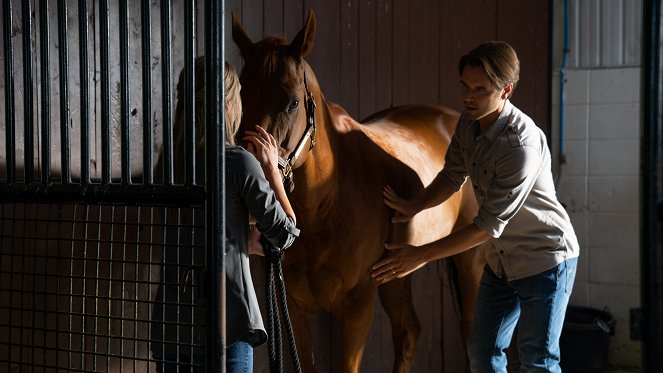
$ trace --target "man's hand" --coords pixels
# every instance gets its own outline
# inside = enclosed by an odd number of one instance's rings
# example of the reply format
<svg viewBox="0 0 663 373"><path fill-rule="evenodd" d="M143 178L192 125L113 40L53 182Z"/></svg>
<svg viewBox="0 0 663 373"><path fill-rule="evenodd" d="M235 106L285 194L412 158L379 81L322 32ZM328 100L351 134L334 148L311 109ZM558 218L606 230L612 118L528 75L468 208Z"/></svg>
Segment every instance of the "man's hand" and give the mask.
<svg viewBox="0 0 663 373"><path fill-rule="evenodd" d="M407 222L411 220L419 211L413 204L412 202L399 197L391 187L388 185L385 186L383 191L384 203L389 207L395 210L395 214L392 218L391 222Z"/></svg>
<svg viewBox="0 0 663 373"><path fill-rule="evenodd" d="M371 275L375 280L381 283L385 283L395 279L404 277L424 266L427 262L420 248L407 244L392 244L386 243L385 248L391 251L387 257L374 264L372 268Z"/></svg>

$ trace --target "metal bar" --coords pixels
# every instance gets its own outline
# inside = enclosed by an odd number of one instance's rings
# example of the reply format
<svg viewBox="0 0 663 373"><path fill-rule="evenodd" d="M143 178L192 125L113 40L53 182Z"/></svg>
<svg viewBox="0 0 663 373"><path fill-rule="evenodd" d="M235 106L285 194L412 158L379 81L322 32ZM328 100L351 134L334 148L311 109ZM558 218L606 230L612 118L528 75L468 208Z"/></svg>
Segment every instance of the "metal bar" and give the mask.
<svg viewBox="0 0 663 373"><path fill-rule="evenodd" d="M195 120L195 76L194 56L195 34L195 14L194 9L195 3L187 0L184 4L184 33L185 55L184 53L185 85L184 89L185 95L184 123L185 125L184 144L185 174L185 185L192 185L196 183L195 176Z"/></svg>
<svg viewBox="0 0 663 373"><path fill-rule="evenodd" d="M150 5L149 0L143 0L141 4L141 33L142 39L141 43L142 49L142 73L143 79L142 83L143 97L143 182L146 184L153 184L152 148L153 144L152 137L152 109L151 92L152 88L151 83L151 38Z"/></svg>
<svg viewBox="0 0 663 373"><path fill-rule="evenodd" d="M173 184L173 176L172 151L173 147L172 136L172 80L171 73L172 67L170 26L172 21L170 0L163 0L161 7L161 43L162 65L162 96L163 130L162 154L163 164L163 184L168 185Z"/></svg>
<svg viewBox="0 0 663 373"><path fill-rule="evenodd" d="M205 97L206 129L206 178L205 183L207 191L205 231L206 237L205 254L208 276L206 284L208 304L207 315L207 366L209 371L225 372L226 358L226 308L225 259L223 254L225 250L225 229L221 229L225 224L225 174L219 170L225 170L225 154L222 150L225 139L223 120L225 113L223 81L224 31L224 2L208 1L205 5L205 81L206 93Z"/></svg>
<svg viewBox="0 0 663 373"><path fill-rule="evenodd" d="M5 213L4 204L0 202L0 227L3 232L4 230L4 225L5 221L4 219ZM4 252L3 255L0 255L0 271L4 272L4 268L5 268L2 264L4 256L6 264L7 256ZM5 370L9 371L11 367L10 358L11 354L7 354L7 364ZM0 247L5 247L5 239L4 241L5 236L0 234ZM8 312L4 312L2 313L11 315L11 306ZM10 330L7 334L11 337L11 327ZM5 293L2 291L0 291L0 295L3 295ZM11 304L11 300L7 303ZM11 296L7 297L11 299ZM0 361L1 363L5 361ZM3 19L4 22L4 16Z"/></svg>
<svg viewBox="0 0 663 373"><path fill-rule="evenodd" d="M126 300L125 294L127 294L125 285L127 280L123 277L126 273L126 262L127 258L126 254L127 246L127 238L126 225L121 224L121 238L122 242L120 247L121 251L121 257L122 259L120 269L121 267L122 280L120 281L121 285L120 294L121 294L120 307L122 318L120 321L120 337L125 335L125 322L124 316L125 312ZM118 206L123 214L123 222L127 222L127 205ZM125 350L125 338L120 338L120 352L122 355ZM120 366L124 366L122 360ZM112 278L112 271L111 276Z"/></svg>
<svg viewBox="0 0 663 373"><path fill-rule="evenodd" d="M128 33L128 23L127 0L119 0L119 18L120 28L119 32L120 38L119 48L120 52L120 106L121 136L121 164L122 184L131 184L131 157L129 137L130 137L129 122L129 88L128 59L129 42Z"/></svg>
<svg viewBox="0 0 663 373"><path fill-rule="evenodd" d="M13 56L12 29L13 20L12 13L12 1L3 1L3 25L4 45L3 50L5 54L5 59L4 61L5 67L4 71L5 75L5 100L6 110L5 121L6 169L6 182L10 184L15 183L16 163L14 130L16 125L15 114Z"/></svg>
<svg viewBox="0 0 663 373"><path fill-rule="evenodd" d="M67 367L73 367L73 358L72 349L76 349L73 345L73 318L76 316L74 310L74 303L73 298L75 293L74 284L74 276L75 278L74 269L75 246L73 241L69 241L69 246L68 275L69 287L68 308L68 322L67 329L70 333L67 333L68 340L67 347L69 350L67 353ZM77 205L74 205L73 216L73 222L71 225L71 230L69 234L70 237L76 237L76 209ZM58 207L58 216L57 221L64 222L64 218L62 215L62 207ZM61 240L62 244L64 247L67 243L66 240ZM58 248L61 246L58 243Z"/></svg>
<svg viewBox="0 0 663 373"><path fill-rule="evenodd" d="M99 338L99 331L100 325L99 318L95 316L94 321L94 339L93 345L95 346L92 365L96 368L98 363L97 358L97 352L96 348L101 338ZM96 255L96 263L95 273L99 274L100 270L101 258L101 239L96 242L95 249L90 251L95 251ZM100 282L98 277L94 279L95 290L94 294L101 294L100 287ZM96 221L99 222L103 221L102 218L102 209L98 207ZM101 230L102 224L97 224L96 238L101 238ZM94 304L94 314L97 315L99 314L99 303L97 300Z"/></svg>
<svg viewBox="0 0 663 373"><path fill-rule="evenodd" d="M71 202L92 202L99 201L106 202L141 203L154 203L183 206L190 204L198 205L204 203L207 195L205 187L198 185L167 185L155 184L151 185L135 184L121 185L117 183L111 184L102 184L94 183L86 185L72 184L61 184L55 183L47 185L39 184L2 184L0 186L0 201L7 201L44 202L48 201Z"/></svg>
<svg viewBox="0 0 663 373"><path fill-rule="evenodd" d="M79 26L80 74L81 109L80 118L81 122L80 126L81 134L81 171L81 184L89 184L90 180L90 155L89 132L89 70L88 47L88 17L87 0L79 0L78 9Z"/></svg>
<svg viewBox="0 0 663 373"><path fill-rule="evenodd" d="M663 341L660 337L663 333L663 124L663 32L661 18L663 14L663 6L660 1L643 1L643 80L643 113L641 165L642 182L641 229L641 288L642 308L644 319L642 354L644 372L657 372L663 370Z"/></svg>
<svg viewBox="0 0 663 373"><path fill-rule="evenodd" d="M100 25L100 38L101 49L100 53L101 73L101 113L102 171L102 184L110 184L111 180L112 161L111 154L110 117L110 99L109 54L108 36L109 34L109 17L108 0L99 0L100 9L99 13Z"/></svg>
<svg viewBox="0 0 663 373"><path fill-rule="evenodd" d="M34 113L33 106L34 96L33 91L32 56L31 41L32 37L31 10L31 1L22 1L22 8L23 47L24 81L24 174L24 183L32 183L34 179Z"/></svg>
<svg viewBox="0 0 663 373"><path fill-rule="evenodd" d="M42 118L41 127L41 183L48 183L50 179L51 166L50 157L50 122L50 73L49 50L50 34L48 18L48 1L39 2L40 42L41 88L41 114Z"/></svg>
<svg viewBox="0 0 663 373"><path fill-rule="evenodd" d="M85 217L83 223L83 248L86 255L86 260L83 261L83 267L82 274L83 272L82 289L87 292L87 268L88 262L87 258L88 240L89 240L88 233L89 211L89 204L85 204L83 205ZM83 315L81 329L83 333L81 337L81 345L85 349L86 343L86 322L87 318ZM82 314L85 315L88 313L87 308L87 301L83 299L82 304ZM86 368L86 361L83 354L81 354L81 360L80 365L83 370L87 369ZM76 237L75 235L72 237Z"/></svg>
<svg viewBox="0 0 663 373"><path fill-rule="evenodd" d="M58 24L59 46L60 95L60 125L61 147L61 170L62 174L61 179L62 183L71 183L71 178L70 151L71 147L70 140L70 120L69 99L68 76L68 58L67 29L67 0L60 0L58 4Z"/></svg>
<svg viewBox="0 0 663 373"><path fill-rule="evenodd" d="M109 264L109 272L108 290L107 288L108 296L107 308L106 310L109 317L107 318L106 327L109 332L112 330L112 318L110 317L112 314L112 303L110 300L113 296L112 292L113 288L113 282L109 279L112 279L113 275L113 260ZM111 228L109 231L110 239L111 243L109 245L109 257L112 258L114 257L114 249L115 231ZM106 353L108 357L110 357L112 353L111 348L112 343L110 337L111 333L109 333L108 343L106 345ZM115 221L115 210L116 206L111 206L110 208L111 212L110 211L111 226ZM110 364L111 360L108 358L106 358L106 372L110 371Z"/></svg>

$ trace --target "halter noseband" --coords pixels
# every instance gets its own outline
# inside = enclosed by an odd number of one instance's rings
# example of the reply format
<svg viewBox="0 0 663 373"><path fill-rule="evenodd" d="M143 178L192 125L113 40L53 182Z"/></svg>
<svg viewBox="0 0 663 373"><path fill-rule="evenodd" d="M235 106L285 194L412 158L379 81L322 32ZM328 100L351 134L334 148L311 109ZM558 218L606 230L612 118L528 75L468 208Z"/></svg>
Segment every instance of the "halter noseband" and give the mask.
<svg viewBox="0 0 663 373"><path fill-rule="evenodd" d="M296 147L286 160L279 156L278 161L283 182L287 189L286 190L292 190L293 184L292 180L293 164L298 159L305 147L306 141L310 139L310 144L309 151L315 146L315 133L316 129L315 118L315 112L316 104L313 96L307 85L306 73L304 70L304 85L306 93L305 112L306 112L307 124L306 128Z"/></svg>

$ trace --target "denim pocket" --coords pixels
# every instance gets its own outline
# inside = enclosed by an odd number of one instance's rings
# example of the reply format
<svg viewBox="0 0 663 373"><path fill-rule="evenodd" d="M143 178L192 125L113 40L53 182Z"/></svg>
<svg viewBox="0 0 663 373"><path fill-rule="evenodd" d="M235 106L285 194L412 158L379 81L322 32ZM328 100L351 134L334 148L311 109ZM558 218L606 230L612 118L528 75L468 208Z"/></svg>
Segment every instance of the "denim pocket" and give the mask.
<svg viewBox="0 0 663 373"><path fill-rule="evenodd" d="M563 264L565 294L571 294L574 283L577 267L577 263L578 257L574 258L568 259L561 263L560 266L561 268Z"/></svg>

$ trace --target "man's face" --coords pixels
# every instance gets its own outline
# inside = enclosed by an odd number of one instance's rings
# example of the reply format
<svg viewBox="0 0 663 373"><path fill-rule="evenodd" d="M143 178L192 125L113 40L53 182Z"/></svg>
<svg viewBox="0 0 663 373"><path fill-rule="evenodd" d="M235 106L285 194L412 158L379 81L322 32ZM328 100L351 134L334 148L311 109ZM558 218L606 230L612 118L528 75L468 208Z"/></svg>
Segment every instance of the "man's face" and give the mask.
<svg viewBox="0 0 663 373"><path fill-rule="evenodd" d="M498 117L505 99L508 93L507 89L498 89L492 84L487 75L481 67L467 66L464 67L461 77L461 97L463 101L464 109L465 114L472 120L480 120L485 126L493 123Z"/></svg>

